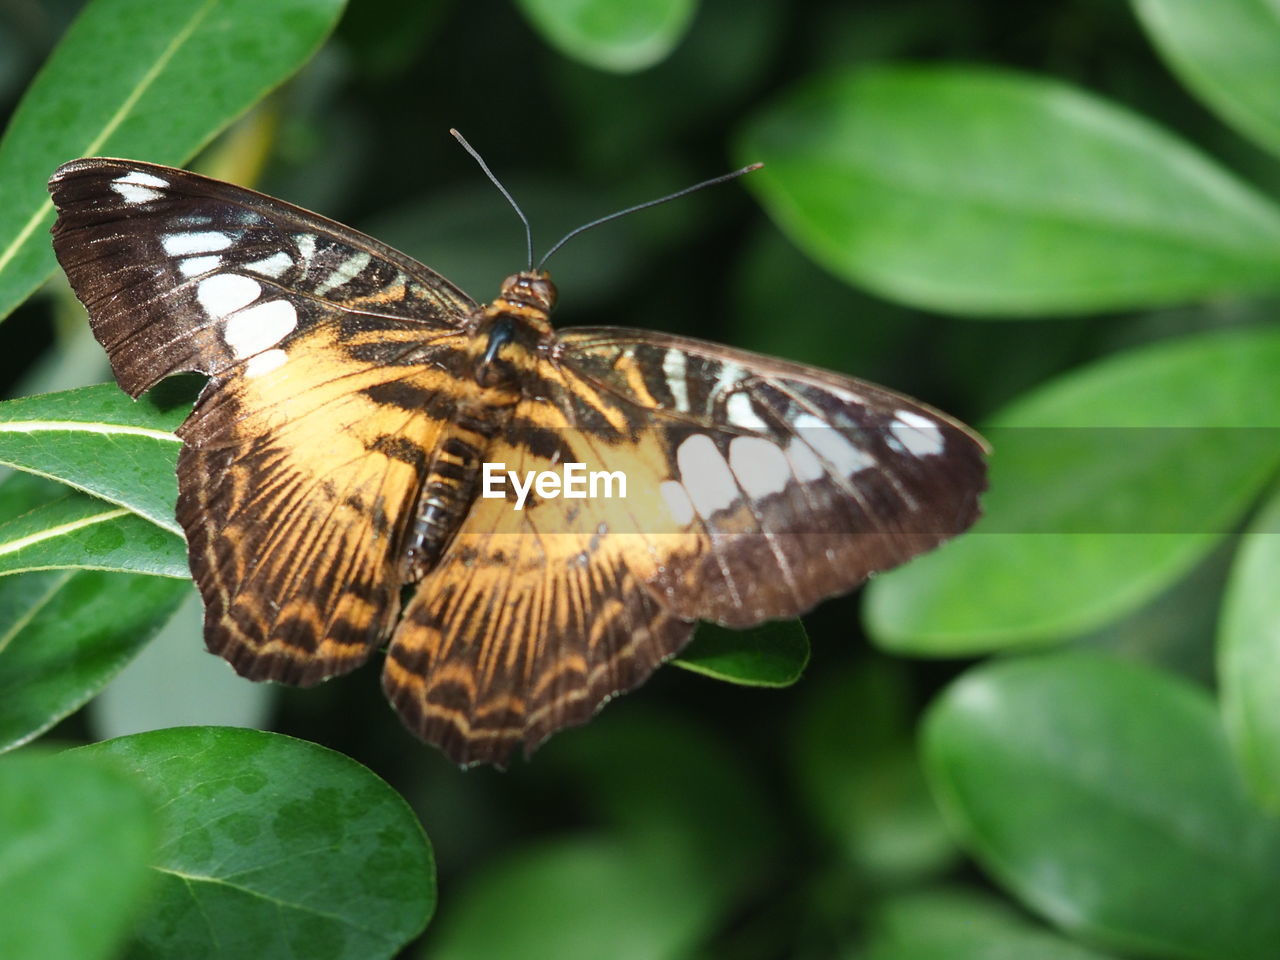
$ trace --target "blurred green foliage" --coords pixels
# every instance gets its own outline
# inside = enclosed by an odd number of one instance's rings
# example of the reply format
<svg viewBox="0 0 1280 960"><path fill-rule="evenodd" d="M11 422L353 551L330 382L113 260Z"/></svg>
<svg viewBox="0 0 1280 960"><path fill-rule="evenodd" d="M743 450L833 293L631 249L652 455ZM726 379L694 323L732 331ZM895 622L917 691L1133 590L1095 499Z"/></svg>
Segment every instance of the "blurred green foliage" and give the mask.
<svg viewBox="0 0 1280 960"><path fill-rule="evenodd" d="M1280 590L1276 589L1280 247L1280 20L1263 0L1050 0L756 0L481 0L202 0L189 4L48 0L0 5L0 104L13 113L0 147L0 373L9 401L0 405L0 463L21 469L0 482L0 750L0 922L7 958L49 957L800 958L1268 958L1279 954ZM95 151L195 166L318 210L383 238L487 300L524 256L519 223L445 131L463 130L530 214L539 250L578 223L751 161L767 165L743 181L625 219L568 246L552 264L563 298L557 322L641 326L711 338L886 383L986 428L995 450L987 516L971 534L794 624L741 636L704 633L686 660L508 773L458 771L407 735L383 702L371 669L310 691L279 690L267 734L221 726L134 732L191 721L226 665L158 655L201 646L188 609L172 516L174 428L191 385L168 385L136 406L102 381L106 371L48 251L45 180L57 163ZM249 697L204 722L257 724L263 704Z"/></svg>

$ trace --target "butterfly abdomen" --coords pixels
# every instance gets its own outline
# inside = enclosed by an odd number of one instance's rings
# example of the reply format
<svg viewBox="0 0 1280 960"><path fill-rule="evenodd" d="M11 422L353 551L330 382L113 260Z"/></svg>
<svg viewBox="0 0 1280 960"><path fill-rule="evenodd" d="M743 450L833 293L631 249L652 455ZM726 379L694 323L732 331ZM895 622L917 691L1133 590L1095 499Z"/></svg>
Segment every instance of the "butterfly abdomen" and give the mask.
<svg viewBox="0 0 1280 960"><path fill-rule="evenodd" d="M435 567L467 515L477 493L484 451L494 430L485 422L473 422L474 430L456 423L438 448L428 469L401 553L402 576L405 583L415 583Z"/></svg>

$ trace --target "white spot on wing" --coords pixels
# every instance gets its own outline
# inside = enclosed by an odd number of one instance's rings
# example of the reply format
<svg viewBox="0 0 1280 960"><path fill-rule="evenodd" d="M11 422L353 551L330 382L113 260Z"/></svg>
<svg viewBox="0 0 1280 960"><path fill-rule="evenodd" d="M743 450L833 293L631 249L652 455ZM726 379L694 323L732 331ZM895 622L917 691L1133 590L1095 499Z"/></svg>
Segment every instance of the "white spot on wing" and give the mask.
<svg viewBox="0 0 1280 960"><path fill-rule="evenodd" d="M370 254L362 251L353 254L331 272L327 278L315 288L314 293L318 296L322 296L330 291L351 281L362 272L371 260Z"/></svg>
<svg viewBox="0 0 1280 960"><path fill-rule="evenodd" d="M268 350L251 357L245 365L244 372L247 377L257 377L276 369L284 364L287 359L286 351L277 348Z"/></svg>
<svg viewBox="0 0 1280 960"><path fill-rule="evenodd" d="M245 269L273 279L278 278L293 265L293 260L286 252L279 251L266 258L245 264Z"/></svg>
<svg viewBox="0 0 1280 960"><path fill-rule="evenodd" d="M163 248L168 255L177 257L203 253L209 253L225 249L233 243L233 239L230 235L217 231L192 231L165 235L162 241Z"/></svg>
<svg viewBox="0 0 1280 960"><path fill-rule="evenodd" d="M909 454L918 457L937 455L943 452L945 443L937 423L913 411L899 410L889 428L893 436Z"/></svg>
<svg viewBox="0 0 1280 960"><path fill-rule="evenodd" d="M671 515L677 525L685 526L692 522L694 515L694 507L685 489L679 482L669 480L661 483L659 489Z"/></svg>
<svg viewBox="0 0 1280 960"><path fill-rule="evenodd" d="M734 504L740 495L732 472L710 437L702 434L695 434L686 439L677 450L677 462L681 475L681 481L698 513L705 517Z"/></svg>
<svg viewBox="0 0 1280 960"><path fill-rule="evenodd" d="M739 365L730 361L726 361L721 364L721 368L710 394L711 399L718 397L720 393L733 389L747 376L747 371Z"/></svg>
<svg viewBox="0 0 1280 960"><path fill-rule="evenodd" d="M676 409L682 412L688 411L689 405L686 377L686 357L682 351L672 348L665 352L663 360L663 369Z"/></svg>
<svg viewBox="0 0 1280 960"><path fill-rule="evenodd" d="M257 299L261 293L261 286L255 280L235 274L217 274L201 281L197 288L197 300L209 315L216 318L226 317Z"/></svg>
<svg viewBox="0 0 1280 960"><path fill-rule="evenodd" d="M738 392L731 395L726 404L726 414L730 423L740 428L761 431L765 431L769 429L768 425L756 412L748 394L744 392Z"/></svg>
<svg viewBox="0 0 1280 960"><path fill-rule="evenodd" d="M308 261L314 256L317 244L317 238L311 234L298 234L293 237L296 244L300 255L303 261Z"/></svg>
<svg viewBox="0 0 1280 960"><path fill-rule="evenodd" d="M141 171L131 171L113 180L112 188L128 204L140 204L161 198L163 194L159 191L152 188L169 186L168 181Z"/></svg>
<svg viewBox="0 0 1280 960"><path fill-rule="evenodd" d="M224 339L237 358L245 358L276 345L297 326L297 312L288 300L276 299L261 303L239 312L228 320L223 332Z"/></svg>
<svg viewBox="0 0 1280 960"><path fill-rule="evenodd" d="M136 184L149 187L166 187L170 185L167 180L140 170L134 170L115 179L114 183L123 183Z"/></svg>
<svg viewBox="0 0 1280 960"><path fill-rule="evenodd" d="M112 184L112 189L119 194L127 204L141 204L158 199L163 196L160 192L144 187L116 182Z"/></svg>
<svg viewBox="0 0 1280 960"><path fill-rule="evenodd" d="M759 437L737 437L732 440L729 447L729 462L733 472L742 488L754 499L781 492L791 479L792 472L786 456L776 444Z"/></svg>
<svg viewBox="0 0 1280 960"><path fill-rule="evenodd" d="M210 272L218 268L222 261L222 257L215 255L202 256L185 258L179 262L179 269L183 276L188 278Z"/></svg>
<svg viewBox="0 0 1280 960"><path fill-rule="evenodd" d="M826 477L826 470L811 448L801 439L797 437L790 441L787 448L786 454L795 475L800 482L810 482Z"/></svg>
<svg viewBox="0 0 1280 960"><path fill-rule="evenodd" d="M794 424L801 439L840 474L849 476L875 465L875 459L870 454L854 445L837 430L814 415L806 413L796 417Z"/></svg>

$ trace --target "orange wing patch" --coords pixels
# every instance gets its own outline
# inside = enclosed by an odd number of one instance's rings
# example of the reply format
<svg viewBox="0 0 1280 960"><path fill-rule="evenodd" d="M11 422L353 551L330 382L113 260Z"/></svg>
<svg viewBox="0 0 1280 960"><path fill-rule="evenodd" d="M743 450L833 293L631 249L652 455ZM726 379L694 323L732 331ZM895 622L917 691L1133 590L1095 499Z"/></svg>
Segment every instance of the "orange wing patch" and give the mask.
<svg viewBox="0 0 1280 960"><path fill-rule="evenodd" d="M423 409L402 409L384 400L398 389L415 398L430 397L447 388L444 375L421 366L382 366L351 359L352 343L339 341L338 324L319 324L290 343L285 361L267 373L213 382L180 432L186 442L178 465L182 490L177 516L187 533L192 570L206 602L206 642L211 650L226 657L244 677L307 685L357 667L391 630L399 610L398 544L443 424Z"/></svg>

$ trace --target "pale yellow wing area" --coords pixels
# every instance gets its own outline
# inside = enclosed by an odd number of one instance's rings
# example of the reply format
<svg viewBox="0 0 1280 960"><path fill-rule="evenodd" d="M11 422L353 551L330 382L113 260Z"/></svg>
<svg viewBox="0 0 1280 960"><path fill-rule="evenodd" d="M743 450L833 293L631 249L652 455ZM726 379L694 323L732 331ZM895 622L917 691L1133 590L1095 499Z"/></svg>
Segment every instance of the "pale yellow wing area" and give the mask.
<svg viewBox="0 0 1280 960"><path fill-rule="evenodd" d="M395 339L419 352L430 347L421 330L377 331L362 337L344 336L338 323L320 323L299 335L288 345L287 358L271 371L212 382L180 432L185 443L179 462L180 497L177 515L187 534L193 574L206 602L206 644L249 678L307 685L356 667L389 634L399 611L400 541L411 516L425 469L449 412L450 375L424 363L393 365L357 360L361 342L376 342L384 352ZM452 338L437 336L435 350L445 356Z"/></svg>

